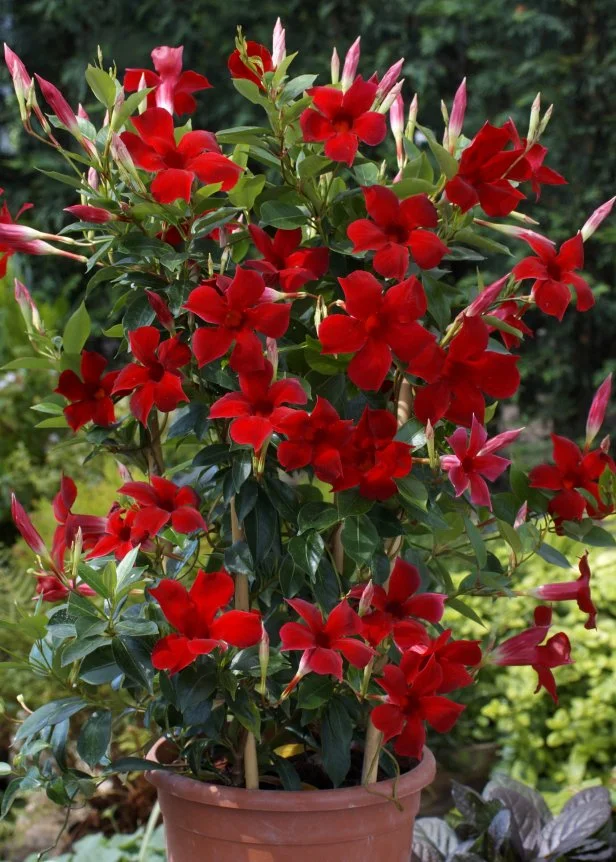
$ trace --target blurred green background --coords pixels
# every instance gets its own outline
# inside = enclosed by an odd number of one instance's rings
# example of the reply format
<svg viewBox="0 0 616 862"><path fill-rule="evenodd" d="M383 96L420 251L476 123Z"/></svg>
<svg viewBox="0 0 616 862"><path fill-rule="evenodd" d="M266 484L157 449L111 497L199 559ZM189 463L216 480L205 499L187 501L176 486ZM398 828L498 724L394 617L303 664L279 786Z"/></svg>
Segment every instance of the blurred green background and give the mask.
<svg viewBox="0 0 616 862"><path fill-rule="evenodd" d="M299 50L298 72L319 71L319 84L329 81L329 60L334 44L342 56L358 33L363 37L360 70L366 77L404 55L406 105L416 90L419 94L420 122L441 132L440 98L449 104L462 77L468 77L469 104L464 131L470 138L486 119L501 124L510 114L525 132L532 98L541 90L544 105L555 102L555 112L543 142L551 150L547 163L568 177L569 186L546 189L531 214L542 222L538 230L561 242L579 229L592 210L616 192L616 5L613 0L363 0L286 1L158 0L0 0L0 34L21 57L31 73L37 72L61 87L74 107L81 101L87 110L98 110L87 91L82 71L100 46L107 63L116 62L118 68L150 66L149 51L158 44L185 45L185 66L206 74L217 89L200 94L193 127L213 129L254 122L257 109L236 97L225 66L239 24L250 39L270 44L273 23L280 14L286 27L288 52ZM559 622L576 641L577 664L562 671L561 704L556 712L545 695L534 699L532 671L520 668L488 678L453 736L441 746L441 759L464 779L473 769L485 772L495 763L559 796L598 779L614 786L616 753L616 609L613 551L597 550L594 569L601 599L600 632L584 631L576 608L564 608ZM585 315L570 309L562 323L540 315L526 318L537 334L523 348L523 384L515 409L545 442L551 428L576 438L581 435L592 391L616 363L614 332L616 328L616 218L611 217L587 246L586 273L595 291L597 306ZM52 526L46 503L57 488L61 467L87 486L80 494L81 510L104 510L117 484L113 467L83 465L84 450L69 443L54 451L54 432L33 429L40 416L28 408L50 390L48 382L26 372L0 371L0 544L0 614L9 613L16 602L28 602L32 581L25 572L29 558L18 544L8 517L9 489L16 489L25 505L40 512L38 523L48 538ZM61 208L74 202L71 189L53 182L37 170L57 167L52 157L23 134L8 74L0 69L0 181L13 212L26 200L36 204L28 220L39 228L54 231L67 222ZM40 305L48 328L61 325L79 296L80 278L71 265L22 256L8 272L27 283ZM0 366L8 361L26 345L12 294L12 281L0 281ZM9 719L0 725L0 761L5 755L17 693L29 698L31 683L14 671L0 679L0 703ZM527 575L529 585L555 579L555 571L540 560ZM616 415L612 409L604 433L615 432ZM532 443L532 461L550 447ZM512 262L494 261L495 277ZM390 140L383 148L383 157L394 153ZM106 309L100 296L100 323Z"/></svg>

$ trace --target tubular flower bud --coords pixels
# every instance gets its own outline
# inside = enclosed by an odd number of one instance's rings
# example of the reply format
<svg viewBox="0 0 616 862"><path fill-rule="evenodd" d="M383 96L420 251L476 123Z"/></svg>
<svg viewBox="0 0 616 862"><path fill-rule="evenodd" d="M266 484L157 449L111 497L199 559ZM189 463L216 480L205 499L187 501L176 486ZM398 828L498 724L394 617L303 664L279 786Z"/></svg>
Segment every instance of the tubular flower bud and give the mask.
<svg viewBox="0 0 616 862"><path fill-rule="evenodd" d="M30 293L25 285L17 279L15 279L14 286L14 291L15 299L19 306L27 328L28 333L35 331L42 336L45 332L38 309Z"/></svg>
<svg viewBox="0 0 616 862"><path fill-rule="evenodd" d="M526 500L519 509L516 515L513 526L516 530L520 527L526 522L528 515L528 503Z"/></svg>
<svg viewBox="0 0 616 862"><path fill-rule="evenodd" d="M415 93L409 109L408 119L404 135L408 140L413 141L415 130L418 111L418 94Z"/></svg>
<svg viewBox="0 0 616 862"><path fill-rule="evenodd" d="M116 217L103 208L87 205L75 205L64 208L64 210L79 219L83 221L102 224L115 219Z"/></svg>
<svg viewBox="0 0 616 862"><path fill-rule="evenodd" d="M385 114L388 112L398 96L400 95L404 82L401 81L396 84L393 87L382 103L377 109L377 113Z"/></svg>
<svg viewBox="0 0 616 862"><path fill-rule="evenodd" d="M267 674L269 663L270 652L269 643L269 637L264 626L262 626L262 636L259 645L259 651L258 651L261 676L260 683L261 694L265 696L267 685Z"/></svg>
<svg viewBox="0 0 616 862"><path fill-rule="evenodd" d="M404 64L404 59L403 57L387 70L378 86L376 94L377 101L385 98L397 82Z"/></svg>
<svg viewBox="0 0 616 862"><path fill-rule="evenodd" d="M273 32L272 61L275 68L286 58L286 33L281 21L280 17L278 17Z"/></svg>
<svg viewBox="0 0 616 862"><path fill-rule="evenodd" d="M99 177L97 171L93 168L89 168L87 176L88 185L96 191L99 187Z"/></svg>
<svg viewBox="0 0 616 862"><path fill-rule="evenodd" d="M32 84L32 80L20 58L4 43L4 53L5 61L12 79L19 106L22 121L28 120L29 115L28 104L28 97Z"/></svg>
<svg viewBox="0 0 616 862"><path fill-rule="evenodd" d="M396 154L398 167L401 171L406 161L406 158L403 141L404 125L404 103L401 94L398 94L390 109L390 125L396 144Z"/></svg>
<svg viewBox="0 0 616 862"><path fill-rule="evenodd" d="M172 314L167 304L160 295L150 290L145 291L150 306L154 312L158 321L172 334L175 332L174 319Z"/></svg>
<svg viewBox="0 0 616 862"><path fill-rule="evenodd" d="M59 89L49 82L38 75L35 75L37 81L46 100L56 116L67 128L71 133L81 140L82 135L78 125L76 115Z"/></svg>
<svg viewBox="0 0 616 862"><path fill-rule="evenodd" d="M332 54L331 61L331 80L332 84L338 84L340 77L340 59L336 48L334 47Z"/></svg>
<svg viewBox="0 0 616 862"><path fill-rule="evenodd" d="M466 78L464 78L461 83L455 95L448 127L447 136L447 144L450 153L454 153L456 148L457 143L462 130L465 115L466 111L467 101Z"/></svg>
<svg viewBox="0 0 616 862"><path fill-rule="evenodd" d="M50 254L63 256L82 261L86 260L84 256L74 254L63 249L58 249L44 240L50 239L68 243L67 238L40 232L34 229L18 224L6 224L0 223L0 247L16 252L34 255L41 255Z"/></svg>
<svg viewBox="0 0 616 862"><path fill-rule="evenodd" d="M341 81L343 92L346 92L351 86L356 76L358 66L360 57L360 43L361 37L358 36L347 52L345 59Z"/></svg>
<svg viewBox="0 0 616 862"><path fill-rule="evenodd" d="M505 276L483 289L477 297L468 307L465 313L467 317L472 317L485 313L498 296L510 275L508 272Z"/></svg>
<svg viewBox="0 0 616 862"><path fill-rule="evenodd" d="M553 105L550 105L547 110L542 120L541 120L537 134L537 139L542 136L551 118L553 111Z"/></svg>
<svg viewBox="0 0 616 862"><path fill-rule="evenodd" d="M368 613L370 610L374 596L375 590L372 579L364 587L360 600L358 608L358 615L361 617Z"/></svg>
<svg viewBox="0 0 616 862"><path fill-rule="evenodd" d="M601 224L610 214L614 204L616 197L612 197L594 211L581 229L582 240L585 241L591 237Z"/></svg>
<svg viewBox="0 0 616 862"><path fill-rule="evenodd" d="M527 135L527 147L530 147L537 140L540 121L541 103L541 94L539 92L533 102L531 108L528 132Z"/></svg>
<svg viewBox="0 0 616 862"><path fill-rule="evenodd" d="M612 379L612 374L609 374L597 390L593 399L588 415L586 427L586 447L588 448L598 433L604 421L611 393Z"/></svg>

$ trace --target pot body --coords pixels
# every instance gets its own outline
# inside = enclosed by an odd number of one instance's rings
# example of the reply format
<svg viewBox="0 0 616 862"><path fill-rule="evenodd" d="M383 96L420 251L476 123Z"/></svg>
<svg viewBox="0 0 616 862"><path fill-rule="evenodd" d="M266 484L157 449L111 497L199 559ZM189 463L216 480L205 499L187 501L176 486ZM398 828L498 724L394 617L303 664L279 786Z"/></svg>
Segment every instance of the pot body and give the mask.
<svg viewBox="0 0 616 862"><path fill-rule="evenodd" d="M237 789L202 783L192 779L159 770L147 773L148 780L156 786L166 831L169 862L409 862L414 822L419 808L421 790L433 781L436 763L431 752L425 748L422 763L396 781L380 782L370 786L321 791L292 792ZM159 742L148 756L154 761ZM395 792L398 805L390 800Z"/></svg>

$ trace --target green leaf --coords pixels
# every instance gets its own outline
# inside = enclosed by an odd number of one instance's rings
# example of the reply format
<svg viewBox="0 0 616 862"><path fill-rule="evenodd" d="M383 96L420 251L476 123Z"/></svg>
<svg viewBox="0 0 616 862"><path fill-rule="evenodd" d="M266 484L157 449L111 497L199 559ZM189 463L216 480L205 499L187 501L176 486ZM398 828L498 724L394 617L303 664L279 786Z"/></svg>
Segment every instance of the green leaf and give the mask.
<svg viewBox="0 0 616 862"><path fill-rule="evenodd" d="M245 79L233 78L232 82L236 90L245 98L254 104L260 105L264 107L270 107L270 103L268 101L261 93L261 91L257 85L252 81Z"/></svg>
<svg viewBox="0 0 616 862"><path fill-rule="evenodd" d="M112 650L114 659L128 679L152 693L152 681L154 673L150 658L150 649L139 640L131 637L115 637L112 642Z"/></svg>
<svg viewBox="0 0 616 862"><path fill-rule="evenodd" d="M170 771L170 767L142 758L129 756L117 759L110 764L107 770L108 773L127 773L135 771L144 771L163 770Z"/></svg>
<svg viewBox="0 0 616 862"><path fill-rule="evenodd" d="M292 598L298 594L305 584L305 573L293 560L288 554L283 559L279 572L279 582L282 593L285 598Z"/></svg>
<svg viewBox="0 0 616 862"><path fill-rule="evenodd" d="M82 302L78 308L70 318L65 327L63 335L63 347L65 352L73 354L80 354L90 334L91 328L91 323L90 318L84 303Z"/></svg>
<svg viewBox="0 0 616 862"><path fill-rule="evenodd" d="M353 728L353 724L346 710L341 702L333 699L328 705L323 714L321 728L321 739L323 767L335 787L341 786L350 768L351 762L350 754Z"/></svg>
<svg viewBox="0 0 616 862"><path fill-rule="evenodd" d="M99 68L88 65L85 75L88 84L98 100L109 109L113 107L116 97L116 85L114 80L110 75Z"/></svg>
<svg viewBox="0 0 616 862"><path fill-rule="evenodd" d="M335 503L341 519L350 516L355 516L367 513L372 507L374 501L368 499L360 495L358 491L352 489L350 490L337 493L335 499Z"/></svg>
<svg viewBox="0 0 616 862"><path fill-rule="evenodd" d="M571 565L565 556L561 552L544 542L540 546L537 551L538 555L547 562L564 569L570 569Z"/></svg>
<svg viewBox="0 0 616 862"><path fill-rule="evenodd" d="M43 357L33 356L27 356L12 360L12 361L4 365L0 370L4 371L7 370L22 369L35 370L44 369L46 370L52 367L49 359Z"/></svg>
<svg viewBox="0 0 616 862"><path fill-rule="evenodd" d="M65 428L69 426L64 416L56 416L45 419L38 423L33 427L37 428Z"/></svg>
<svg viewBox="0 0 616 862"><path fill-rule="evenodd" d="M12 768L10 764L5 762L0 762L0 777L5 777L12 773Z"/></svg>
<svg viewBox="0 0 616 862"><path fill-rule="evenodd" d="M457 160L443 147L437 142L432 131L428 128L418 124L417 128L426 136L428 144L443 174L450 180L458 173L459 166Z"/></svg>
<svg viewBox="0 0 616 862"><path fill-rule="evenodd" d="M474 610L464 602L458 598L449 598L447 601L447 607L451 608L459 613L463 616L479 624L485 628L485 624Z"/></svg>
<svg viewBox="0 0 616 862"><path fill-rule="evenodd" d="M66 647L63 651L61 657L61 667L67 666L75 661L78 661L98 649L110 643L109 638L101 636L95 636L91 637L80 637Z"/></svg>
<svg viewBox="0 0 616 862"><path fill-rule="evenodd" d="M470 542L478 562L479 567L482 568L487 564L487 550L480 532L476 526L468 517L464 516L465 529Z"/></svg>
<svg viewBox="0 0 616 862"><path fill-rule="evenodd" d="M301 509L298 516L298 523L299 533L303 533L307 530L312 529L319 531L325 530L337 523L341 519L336 508L325 503L312 502L304 505Z"/></svg>
<svg viewBox="0 0 616 862"><path fill-rule="evenodd" d="M79 678L89 684L97 686L110 682L122 674L122 670L114 659L111 645L102 647L85 657L82 662L79 673Z"/></svg>
<svg viewBox="0 0 616 862"><path fill-rule="evenodd" d="M258 175L252 177L242 176L234 188L228 192L228 196L231 203L236 207L249 210L252 209L257 198L263 190L266 179L265 175Z"/></svg>
<svg viewBox="0 0 616 862"><path fill-rule="evenodd" d="M332 164L331 160L324 156L316 154L312 154L307 156L298 163L297 168L297 172L301 180L309 179L318 175L329 168Z"/></svg>
<svg viewBox="0 0 616 862"><path fill-rule="evenodd" d="M497 520L500 534L503 538L516 554L520 554L522 551L522 543L520 538L515 529L510 524L503 520Z"/></svg>
<svg viewBox="0 0 616 862"><path fill-rule="evenodd" d="M303 571L312 577L315 575L320 561L323 555L325 547L323 538L317 531L310 531L300 536L296 536L291 539L287 545L287 549L294 563Z"/></svg>
<svg viewBox="0 0 616 862"><path fill-rule="evenodd" d="M253 509L249 512L244 520L244 528L247 542L256 563L261 562L270 550L279 533L278 522L278 514L265 493L259 488L256 504Z"/></svg>
<svg viewBox="0 0 616 862"><path fill-rule="evenodd" d="M298 692L298 706L303 709L316 709L331 701L334 689L334 684L331 678L315 674L311 674L304 678L299 685Z"/></svg>
<svg viewBox="0 0 616 862"><path fill-rule="evenodd" d="M225 567L230 573L235 574L248 576L254 574L254 562L248 545L243 541L237 541L224 551L224 561Z"/></svg>
<svg viewBox="0 0 616 862"><path fill-rule="evenodd" d="M23 740L28 738L43 730L69 718L83 709L88 705L86 701L79 697L68 697L53 701L41 707L27 717L18 729L15 735L16 741Z"/></svg>
<svg viewBox="0 0 616 862"><path fill-rule="evenodd" d="M243 727L252 732L259 742L260 736L261 715L257 705L248 692L244 688L239 688L236 693L235 698L227 697L227 704L229 709L237 719Z"/></svg>
<svg viewBox="0 0 616 862"><path fill-rule="evenodd" d="M105 758L111 740L112 714L110 710L102 710L93 713L84 725L80 733L77 744L77 750L79 755L89 766L93 767Z"/></svg>
<svg viewBox="0 0 616 862"><path fill-rule="evenodd" d="M362 515L358 517L347 517L344 523L341 535L342 544L345 552L354 561L360 565L368 565L380 542L376 528L367 516Z"/></svg>
<svg viewBox="0 0 616 862"><path fill-rule="evenodd" d="M2 802L0 808L0 820L4 819L9 812L21 788L23 778L20 776L11 780L7 787L4 791L2 797Z"/></svg>
<svg viewBox="0 0 616 862"><path fill-rule="evenodd" d="M317 76L309 74L305 74L296 77L287 82L280 97L280 103L287 103L293 101L296 97L301 95L312 86Z"/></svg>
<svg viewBox="0 0 616 862"><path fill-rule="evenodd" d="M118 635L126 635L136 637L142 637L154 635L158 635L158 625L153 621L140 618L126 617L115 624L115 630Z"/></svg>
<svg viewBox="0 0 616 862"><path fill-rule="evenodd" d="M269 225L281 229L292 229L306 224L308 220L308 216L305 210L293 205L278 201L271 200L265 201L261 207L260 214L261 220L264 225Z"/></svg>
<svg viewBox="0 0 616 862"><path fill-rule="evenodd" d="M137 579L133 577L133 571L140 548L139 544L131 550L116 566L116 584L115 591L117 595Z"/></svg>

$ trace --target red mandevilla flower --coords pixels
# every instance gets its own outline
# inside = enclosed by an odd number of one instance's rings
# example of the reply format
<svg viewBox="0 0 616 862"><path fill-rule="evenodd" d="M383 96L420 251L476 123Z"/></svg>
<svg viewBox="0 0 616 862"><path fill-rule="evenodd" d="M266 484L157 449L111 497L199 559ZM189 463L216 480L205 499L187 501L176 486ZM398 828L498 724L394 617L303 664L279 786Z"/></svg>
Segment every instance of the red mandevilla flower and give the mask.
<svg viewBox="0 0 616 862"><path fill-rule="evenodd" d="M126 495L137 501L141 508L135 520L135 528L143 527L147 528L153 515L157 519L164 519L163 523L169 523L177 533L186 534L207 529L206 524L198 509L199 498L196 492L189 486L180 487L169 480L158 476L151 476L149 483L132 481L126 482L117 492Z"/></svg>
<svg viewBox="0 0 616 862"><path fill-rule="evenodd" d="M426 380L428 385L417 391L414 406L416 416L424 425L429 420L433 425L442 417L469 428L474 414L482 424L485 412L484 393L498 399L510 397L516 392L520 382L520 373L516 367L519 357L487 350L489 335L487 326L480 317L465 317L459 330L446 351L439 346L429 347L411 361L408 368L409 372Z"/></svg>
<svg viewBox="0 0 616 862"><path fill-rule="evenodd" d="M273 368L270 362L266 360L264 370L239 374L240 391L226 394L211 405L210 418L232 418L229 434L237 444L250 445L257 453L281 420L291 412L291 408L281 406L285 404L304 404L308 401L306 393L298 380L289 378L272 382Z"/></svg>
<svg viewBox="0 0 616 862"><path fill-rule="evenodd" d="M544 601L560 601L575 600L580 610L589 615L585 625L586 629L596 629L596 622L597 610L592 600L590 586L591 573L588 561L588 551L580 558L579 565L580 577L574 581L549 584L542 585L531 590L530 594Z"/></svg>
<svg viewBox="0 0 616 862"><path fill-rule="evenodd" d="M543 164L548 152L546 148L536 141L531 147L527 148L528 143L526 138L520 139L518 132L514 124L510 121L514 151L522 147L525 151L522 159L530 175L526 178L530 181L532 189L536 196L536 200L540 199L541 185L560 185L567 184L567 180L559 173Z"/></svg>
<svg viewBox="0 0 616 862"><path fill-rule="evenodd" d="M386 500L398 492L394 478L402 478L410 472L412 465L411 449L408 444L393 440L398 429L395 417L386 410L374 410L366 408L348 444L341 453L343 469L342 475L331 484L335 492L358 486L360 494L369 499Z"/></svg>
<svg viewBox="0 0 616 862"><path fill-rule="evenodd" d="M305 109L300 116L300 124L305 142L325 142L324 154L333 161L345 162L349 167L353 164L360 141L370 146L376 146L384 140L387 129L384 115L370 109L374 102L378 87L376 83L364 80L359 75L345 93L335 87L325 86L312 87L308 92L312 99L313 108Z"/></svg>
<svg viewBox="0 0 616 862"><path fill-rule="evenodd" d="M387 278L403 279L406 274L411 256L421 269L431 269L439 264L448 249L436 234L426 229L438 227L438 213L426 194L418 194L401 201L394 192L380 185L374 185L362 189L369 218L352 221L347 230L347 235L353 243L353 251L357 253L371 250L376 251L373 261L375 271Z"/></svg>
<svg viewBox="0 0 616 862"><path fill-rule="evenodd" d="M280 629L281 647L282 651L303 650L299 673L293 682L298 682L300 676L311 671L321 675L331 675L341 681L343 672L342 655L354 666L360 668L366 667L375 652L364 643L353 637L362 634L362 620L345 600L341 602L328 614L326 621L316 606L302 599L287 599L287 603L300 615L306 624L294 622L285 623Z"/></svg>
<svg viewBox="0 0 616 862"><path fill-rule="evenodd" d="M206 131L193 131L185 133L179 143L175 142L173 119L170 113L162 108L150 108L141 115L132 117L131 121L138 133L123 132L120 137L137 166L157 174L151 185L151 193L159 203L172 203L179 198L190 202L192 185L195 178L206 184L220 183L222 191L230 191L236 184L244 169L222 154L214 134Z"/></svg>
<svg viewBox="0 0 616 862"><path fill-rule="evenodd" d="M393 353L404 361L434 341L434 337L415 321L426 312L427 304L425 294L419 281L414 276L390 288L384 294L380 283L371 273L356 271L345 278L339 278L345 297L344 308L346 315L331 314L323 320L318 329L318 335L324 354L354 354L348 369L348 376L359 388L367 390L379 390L391 367Z"/></svg>
<svg viewBox="0 0 616 862"><path fill-rule="evenodd" d="M498 435L488 441L488 432L473 415L470 435L462 428L458 428L447 440L455 454L441 456L441 467L448 472L449 478L455 489L457 498L469 488L471 501L477 505L485 506L491 510L492 504L488 487L484 479L494 482L505 471L511 462L493 453L515 441L523 429L511 430Z"/></svg>
<svg viewBox="0 0 616 862"><path fill-rule="evenodd" d="M138 362L129 364L120 371L113 386L113 394L122 396L131 393L130 408L134 416L145 426L153 405L162 412L170 412L176 409L180 402L189 400L182 387L182 374L178 369L190 362L191 354L187 345L181 343L178 337L172 337L160 344L160 332L153 326L144 326L130 332L128 336L131 350Z"/></svg>
<svg viewBox="0 0 616 862"><path fill-rule="evenodd" d="M419 618L437 624L443 616L446 595L437 593L417 593L421 584L419 573L416 567L398 557L391 573L387 589L374 584L371 604L374 610L364 615L362 619L364 637L375 647L391 634L396 641L396 632L403 621L411 617ZM351 595L357 598L361 596L365 585L361 585L351 590Z"/></svg>
<svg viewBox="0 0 616 862"><path fill-rule="evenodd" d="M251 40L246 40L246 54L253 68L245 63L238 48L228 57L228 68L233 78L250 80L262 90L266 91L266 87L263 81L263 74L276 70L270 52L264 45Z"/></svg>
<svg viewBox="0 0 616 862"><path fill-rule="evenodd" d="M299 410L290 411L276 422L275 430L288 438L279 444L277 452L280 464L287 471L296 470L311 465L318 479L332 483L342 474L341 452L348 442L352 433L352 420L342 420L337 412L327 400L318 396L314 410L310 413Z"/></svg>
<svg viewBox="0 0 616 862"><path fill-rule="evenodd" d="M230 646L245 648L252 646L260 641L262 632L261 616L258 612L234 610L218 613L224 607L229 604L234 593L234 581L225 570L206 573L200 569L190 590L176 580L162 579L156 588L149 591L159 604L165 617L178 633L168 635L157 642L152 653L152 663L155 668L174 674L191 664L200 655L207 655L217 648L226 649Z"/></svg>
<svg viewBox="0 0 616 862"><path fill-rule="evenodd" d="M17 251L21 250L13 244L3 241L0 236L0 279L6 275L9 258ZM0 225L14 225L25 211L33 207L32 203L26 203L21 206L14 218L11 214L6 201L4 201L0 210ZM0 195L4 195L4 189L0 188Z"/></svg>
<svg viewBox="0 0 616 862"><path fill-rule="evenodd" d="M571 300L571 285L577 297L577 310L581 312L589 310L594 304L594 297L588 283L575 271L582 268L584 263L584 247L581 233L563 243L558 253L550 240L530 232L523 232L522 237L538 255L527 257L514 266L513 274L517 280L534 279L532 294L539 308L545 313L561 320Z"/></svg>
<svg viewBox="0 0 616 862"><path fill-rule="evenodd" d="M226 354L233 344L230 360L232 368L239 372L255 371L264 368L263 346L256 332L272 338L281 338L289 327L291 304L265 301L266 291L264 280L258 273L237 267L234 278L223 293L210 284L202 284L191 292L184 307L213 327L198 328L192 337L192 348L200 368Z"/></svg>
<svg viewBox="0 0 616 862"><path fill-rule="evenodd" d="M64 583L55 575L37 575L37 581L35 591L36 595L40 595L43 601L51 603L65 600L70 596L71 592L76 592L83 596L95 596L96 594L94 590L86 584L82 583L76 583L72 578Z"/></svg>
<svg viewBox="0 0 616 862"><path fill-rule="evenodd" d="M105 357L96 352L82 351L80 364L81 378L70 368L61 373L55 391L71 402L63 411L69 425L75 432L90 421L105 428L115 422L114 404L111 397L114 385L118 377L118 371L104 373L108 363Z"/></svg>
<svg viewBox="0 0 616 862"><path fill-rule="evenodd" d="M509 326L519 331L520 335L518 336L506 331L498 329L494 326L490 325L488 327L490 334L497 332L508 350L519 347L523 336L533 337L534 333L522 320L523 315L530 309L526 303L520 305L514 300L509 300L501 303L496 309L490 310L490 315L499 319Z"/></svg>
<svg viewBox="0 0 616 862"><path fill-rule="evenodd" d="M140 545L145 552L153 549L152 537L156 535L168 520L167 513L161 510L153 510L144 517L139 507L122 508L115 503L106 519L105 528L102 535L88 555L89 559L115 554L116 559L121 560L136 546Z"/></svg>
<svg viewBox="0 0 616 862"><path fill-rule="evenodd" d="M62 474L60 489L54 498L52 504L54 516L58 524L53 536L51 556L55 564L59 569L63 568L66 551L73 546L78 530L81 530L83 550L87 550L93 547L101 536L105 533L106 523L106 518L89 515L73 514L72 509L77 497L77 488L74 481L69 477Z"/></svg>
<svg viewBox="0 0 616 862"><path fill-rule="evenodd" d="M482 652L478 641L466 640L451 640L451 629L444 630L436 639L431 639L424 627L416 623L406 621L399 624L395 638L396 644L401 651L415 653L422 657L422 668L433 658L441 670L442 678L437 690L437 694L446 694L454 690L473 684L474 678L466 668L478 666L482 659Z"/></svg>
<svg viewBox="0 0 616 862"><path fill-rule="evenodd" d="M433 657L422 667L422 656L409 651L403 655L399 667L389 664L383 669L383 677L376 680L387 694L385 702L372 710L371 720L375 727L383 733L386 742L395 737L394 750L401 756L420 759L426 738L425 721L436 731L442 733L451 730L465 707L437 694L442 678L442 671Z"/></svg>
<svg viewBox="0 0 616 862"><path fill-rule="evenodd" d="M329 250L324 247L301 248L302 236L301 228L290 230L280 229L276 231L273 239L262 229L255 225L249 225L248 229L255 245L263 256L262 260L249 260L245 262L245 267L259 271L268 287L275 288L279 286L286 292L297 292L308 282L317 280L326 274L329 264Z"/></svg>
<svg viewBox="0 0 616 862"><path fill-rule="evenodd" d="M129 68L125 72L123 86L127 92L135 91L143 87L152 89L147 98L147 107L157 107L165 109L171 114L193 113L197 105L192 94L212 86L206 77L193 71L182 71L183 55L183 46L176 47L161 46L152 50L151 57L156 73L150 69Z"/></svg>

